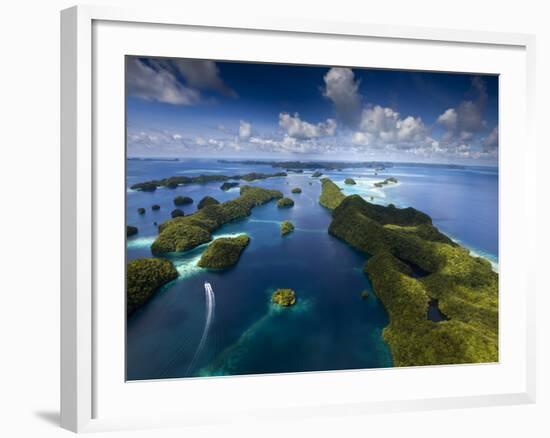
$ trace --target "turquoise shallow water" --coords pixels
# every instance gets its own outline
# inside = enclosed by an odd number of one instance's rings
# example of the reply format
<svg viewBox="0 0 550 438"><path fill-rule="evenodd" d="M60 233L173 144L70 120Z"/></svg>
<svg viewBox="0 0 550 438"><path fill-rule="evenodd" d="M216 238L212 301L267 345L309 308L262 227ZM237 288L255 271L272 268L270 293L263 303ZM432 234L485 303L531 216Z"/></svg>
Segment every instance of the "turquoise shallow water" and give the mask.
<svg viewBox="0 0 550 438"><path fill-rule="evenodd" d="M171 258L180 273L179 278L165 286L144 306L127 320L127 376L128 380L204 376L350 369L392 366L391 354L380 333L388 322L387 312L373 293L367 300L361 300L361 291L373 289L361 270L367 257L326 233L331 214L317 203L321 184L308 173L291 174L286 178L275 178L251 183L259 186L279 189L296 201L292 209L278 209L274 202L255 208L251 217L223 226L215 236L234 235L246 232L252 239L236 267L223 271L209 271L195 266L207 244ZM356 193L383 204L391 202L399 206L413 205L431 215L442 230L497 261L498 247L497 225L498 173L481 169L462 170L427 167L394 167L376 176L368 169L352 169L327 174L338 184L351 175L359 183L355 186L342 186L347 194ZM139 235L128 240L127 259L151 256L149 247L156 233L154 222L162 223L174 207L171 200L177 195L192 196L196 203L182 208L186 214L195 211L198 200L207 194L223 201L239 196L237 188L224 193L219 187L221 182L146 193L127 191L127 222L140 228ZM175 175L193 175L215 173L230 175L247 173L252 171L275 172L271 166L254 166L203 160L179 162L128 160L128 186L139 181ZM279 309L270 304L270 294L279 287L290 287L296 291L299 300L292 309ZM395 175L400 181L397 185L380 190L373 187L373 182ZM295 232L282 239L279 233L279 223L289 219L296 227ZM205 281L211 282L214 292L214 303L208 301L203 286ZM478 207L468 212L466 222L464 208L468 202ZM290 194L292 187L302 187L302 194ZM143 217L135 211L140 206L148 209ZM212 321L205 334L205 323L210 312ZM150 205L161 204L160 211L151 212Z"/></svg>

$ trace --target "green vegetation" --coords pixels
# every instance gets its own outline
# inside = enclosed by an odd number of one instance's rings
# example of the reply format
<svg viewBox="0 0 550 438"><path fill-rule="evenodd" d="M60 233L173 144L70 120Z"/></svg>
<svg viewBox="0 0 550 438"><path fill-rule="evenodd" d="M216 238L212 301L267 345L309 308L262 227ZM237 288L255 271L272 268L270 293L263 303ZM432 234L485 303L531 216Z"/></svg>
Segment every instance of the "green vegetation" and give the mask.
<svg viewBox="0 0 550 438"><path fill-rule="evenodd" d="M356 185L356 181L352 178L346 178L344 182L345 184L350 185Z"/></svg>
<svg viewBox="0 0 550 438"><path fill-rule="evenodd" d="M434 227L429 216L412 208L398 209L393 206L384 207L368 203L359 196L355 195L345 198L334 211L329 233L354 247L372 256L365 265L365 271L368 275L376 294L382 301L389 313L391 323L382 332L392 351L394 365L399 366L488 362L498 362L498 275L492 270L489 261L469 255L468 250L456 244ZM432 299L437 299L439 308L448 319L437 323L427 319L428 305ZM415 276L415 269L420 269L426 274L421 277Z"/></svg>
<svg viewBox="0 0 550 438"><path fill-rule="evenodd" d="M312 177L319 177L323 175L323 173L317 170L318 171L315 171L312 175Z"/></svg>
<svg viewBox="0 0 550 438"><path fill-rule="evenodd" d="M205 196L199 202L197 206L198 209L201 209L207 206L212 205L216 205L221 204L216 199L210 196Z"/></svg>
<svg viewBox="0 0 550 438"><path fill-rule="evenodd" d="M181 206L191 204L193 203L193 199L187 196L176 196L173 201L174 205L179 206Z"/></svg>
<svg viewBox="0 0 550 438"><path fill-rule="evenodd" d="M232 266L237 263L242 253L249 243L250 239L247 235L243 235L233 238L219 238L214 240L208 247L202 255L197 265L204 268L219 269L223 269Z"/></svg>
<svg viewBox="0 0 550 438"><path fill-rule="evenodd" d="M281 237L282 236L284 236L294 231L295 228L293 224L289 221L283 221L280 226Z"/></svg>
<svg viewBox="0 0 550 438"><path fill-rule="evenodd" d="M130 314L145 303L154 293L160 287L177 277L178 273L173 264L167 260L156 258L143 258L130 261L127 266L127 314Z"/></svg>
<svg viewBox="0 0 550 438"><path fill-rule="evenodd" d="M250 182L256 180L261 180L274 177L286 177L287 173L283 172L279 172L271 174L253 172L247 174L235 177L232 178L235 179L241 179L245 181Z"/></svg>
<svg viewBox="0 0 550 438"><path fill-rule="evenodd" d="M219 175L201 175L193 177L181 176L174 176L158 180L147 181L135 184L131 186L131 190L146 191L154 191L159 187L175 188L181 185L194 184L204 184L214 182L219 182L231 180L237 180L241 179L249 182L255 180L259 180L274 177L284 177L288 175L284 172L279 172L271 174L253 172L248 174L231 176Z"/></svg>
<svg viewBox="0 0 550 438"><path fill-rule="evenodd" d="M368 299L369 295L369 291L368 290L364 290L361 294L361 298L364 300Z"/></svg>
<svg viewBox="0 0 550 438"><path fill-rule="evenodd" d="M133 190L151 192L155 191L157 188L157 184L154 182L142 182L144 183L135 184L131 186L132 191Z"/></svg>
<svg viewBox="0 0 550 438"><path fill-rule="evenodd" d="M252 208L282 197L282 192L275 190L269 190L258 187L242 186L238 198L219 204L207 206L190 215L173 219L166 222L159 227L159 234L151 247L152 252L156 255L165 253L185 251L193 248L201 244L209 242L212 238L211 233L224 224L250 215Z"/></svg>
<svg viewBox="0 0 550 438"><path fill-rule="evenodd" d="M221 190L226 191L232 188L238 187L240 183L236 182L224 182L220 187Z"/></svg>
<svg viewBox="0 0 550 438"><path fill-rule="evenodd" d="M282 208L289 208L294 206L294 202L292 199L288 198L282 198L277 201L277 207Z"/></svg>
<svg viewBox="0 0 550 438"><path fill-rule="evenodd" d="M138 228L134 226L127 225L127 237L129 237L134 235L138 233Z"/></svg>
<svg viewBox="0 0 550 438"><path fill-rule="evenodd" d="M291 190L291 192L294 194L298 194L302 193L302 189L298 187L296 187Z"/></svg>
<svg viewBox="0 0 550 438"><path fill-rule="evenodd" d="M138 214L142 215L146 213L146 212L145 208L138 208L137 210Z"/></svg>
<svg viewBox="0 0 550 438"><path fill-rule="evenodd" d="M184 212L180 209L174 209L173 211L172 209L171 216L173 218L181 217L185 216Z"/></svg>
<svg viewBox="0 0 550 438"><path fill-rule="evenodd" d="M395 184L396 183L399 181L397 179L393 177L389 177L383 181L374 183L374 186L378 188L380 188L391 183Z"/></svg>
<svg viewBox="0 0 550 438"><path fill-rule="evenodd" d="M160 205L156 204L155 204L151 206L151 209L154 211L156 211L160 210Z"/></svg>
<svg viewBox="0 0 550 438"><path fill-rule="evenodd" d="M322 187L319 203L323 206L333 211L342 201L345 197L338 186L328 178L321 179Z"/></svg>
<svg viewBox="0 0 550 438"><path fill-rule="evenodd" d="M272 301L273 303L283 307L288 307L293 305L296 303L296 299L295 292L291 289L277 289L272 295Z"/></svg>

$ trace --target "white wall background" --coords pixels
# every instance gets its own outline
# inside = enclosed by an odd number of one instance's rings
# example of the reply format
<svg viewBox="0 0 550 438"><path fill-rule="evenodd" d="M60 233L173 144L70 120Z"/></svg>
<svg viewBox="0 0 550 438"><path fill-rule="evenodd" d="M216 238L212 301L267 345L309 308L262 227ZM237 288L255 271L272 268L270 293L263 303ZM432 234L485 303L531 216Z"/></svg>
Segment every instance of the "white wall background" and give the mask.
<svg viewBox="0 0 550 438"><path fill-rule="evenodd" d="M74 5L70 0L27 0L18 2L4 2L0 16L0 194L1 265L0 274L0 435L7 437L34 437L67 436L71 433L58 429L59 305L59 10ZM545 204L549 187L545 173L550 163L547 143L550 66L550 30L545 2L532 0L510 2L470 0L453 2L437 0L394 0L382 2L363 0L316 1L280 0L270 2L239 0L168 1L170 0L96 1L96 3L132 6L153 4L160 7L200 8L229 16L238 14L292 16L331 20L354 21L533 33L537 34L537 122L539 138L538 173L539 253L526 255L538 264L538 401L536 405L339 418L316 419L296 422L284 422L259 429L255 424L212 428L114 433L105 436L152 436L250 437L300 436L415 436L475 437L550 436L549 325L547 315L550 302L543 276L548 269L548 209Z"/></svg>

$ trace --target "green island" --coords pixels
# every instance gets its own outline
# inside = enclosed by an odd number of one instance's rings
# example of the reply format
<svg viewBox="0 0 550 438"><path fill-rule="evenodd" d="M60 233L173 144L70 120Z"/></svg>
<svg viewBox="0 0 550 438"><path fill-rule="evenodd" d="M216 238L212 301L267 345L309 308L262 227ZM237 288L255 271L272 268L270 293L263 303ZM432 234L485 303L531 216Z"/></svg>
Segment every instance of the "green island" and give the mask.
<svg viewBox="0 0 550 438"><path fill-rule="evenodd" d="M141 207L137 209L138 214L142 215L146 213L146 212L145 208Z"/></svg>
<svg viewBox="0 0 550 438"><path fill-rule="evenodd" d="M314 172L311 176L316 178L321 176L324 174L318 170Z"/></svg>
<svg viewBox="0 0 550 438"><path fill-rule="evenodd" d="M138 228L134 226L128 225L127 226L127 237L129 237L137 234L138 232Z"/></svg>
<svg viewBox="0 0 550 438"><path fill-rule="evenodd" d="M201 175L193 177L181 176L174 176L158 180L153 180L137 183L129 187L133 190L140 191L154 191L160 187L175 188L182 185L195 184L204 184L214 182L221 182L231 180L243 180L248 182L256 180L260 180L275 177L286 177L288 173L280 172L270 174L254 172L241 175L228 176L224 175Z"/></svg>
<svg viewBox="0 0 550 438"><path fill-rule="evenodd" d="M344 182L345 184L350 185L356 185L356 181L352 178L346 178Z"/></svg>
<svg viewBox="0 0 550 438"><path fill-rule="evenodd" d="M385 207L369 203L357 195L348 196L337 202L333 182L323 184L321 197L330 200L330 205L338 204L333 211L333 218L328 232L369 256L364 268L373 286L374 291L389 312L390 324L383 330L383 335L391 350L395 366L492 362L498 362L498 274L493 271L490 263L482 258L471 256L468 250L455 243L433 226L429 216L413 208L399 209L393 206ZM428 319L428 307L435 299L445 317L437 323Z"/></svg>
<svg viewBox="0 0 550 438"><path fill-rule="evenodd" d="M396 183L399 181L397 179L393 177L389 177L383 181L374 183L374 186L378 188L380 188L391 183L395 184Z"/></svg>
<svg viewBox="0 0 550 438"><path fill-rule="evenodd" d="M219 228L224 224L250 215L253 207L261 205L275 199L282 198L282 193L277 190L270 190L258 187L246 186L240 186L240 196L235 199L219 204L207 206L187 216L169 220L159 226L159 234L151 246L152 253L156 255L173 252L185 251L212 240L211 233Z"/></svg>
<svg viewBox="0 0 550 438"><path fill-rule="evenodd" d="M369 295L369 291L368 290L364 290L361 294L361 298L364 300L368 299Z"/></svg>
<svg viewBox="0 0 550 438"><path fill-rule="evenodd" d="M172 209L171 216L172 218L181 217L185 216L184 212L180 209L174 209L173 211Z"/></svg>
<svg viewBox="0 0 550 438"><path fill-rule="evenodd" d="M282 236L284 236L294 231L295 228L293 224L289 221L283 221L280 226L281 237Z"/></svg>
<svg viewBox="0 0 550 438"><path fill-rule="evenodd" d="M173 264L168 260L156 258L142 258L130 261L127 266L127 314L129 315L142 305L162 286L177 277L178 273Z"/></svg>
<svg viewBox="0 0 550 438"><path fill-rule="evenodd" d="M157 211L160 210L160 205L156 204L153 204L151 207L151 208L153 211Z"/></svg>
<svg viewBox="0 0 550 438"><path fill-rule="evenodd" d="M321 181L322 186L320 198L319 203L326 208L333 210L341 203L345 196L340 189L333 181L328 178L322 178Z"/></svg>
<svg viewBox="0 0 550 438"><path fill-rule="evenodd" d="M299 194L302 193L302 189L298 187L296 187L291 190L291 193L295 194Z"/></svg>
<svg viewBox="0 0 550 438"><path fill-rule="evenodd" d="M193 199L187 196L183 196L179 195L181 196L176 196L173 200L174 205L179 206L181 206L191 204L193 203Z"/></svg>
<svg viewBox="0 0 550 438"><path fill-rule="evenodd" d="M232 266L238 262L241 254L248 245L250 240L249 236L245 235L235 237L219 238L214 240L203 253L197 265L204 268L217 269L223 269Z"/></svg>
<svg viewBox="0 0 550 438"><path fill-rule="evenodd" d="M284 197L286 198L282 198L277 201L277 207L282 208L289 208L294 206L294 202L292 199L288 198Z"/></svg>
<svg viewBox="0 0 550 438"><path fill-rule="evenodd" d="M283 307L288 307L293 305L296 303L296 299L295 292L291 289L277 289L272 295L272 303L276 304Z"/></svg>
<svg viewBox="0 0 550 438"><path fill-rule="evenodd" d="M224 182L220 187L221 190L226 191L232 188L238 187L240 183L236 182Z"/></svg>
<svg viewBox="0 0 550 438"><path fill-rule="evenodd" d="M210 196L204 196L199 202L197 206L197 209L201 209L207 206L220 204L219 201L214 198Z"/></svg>

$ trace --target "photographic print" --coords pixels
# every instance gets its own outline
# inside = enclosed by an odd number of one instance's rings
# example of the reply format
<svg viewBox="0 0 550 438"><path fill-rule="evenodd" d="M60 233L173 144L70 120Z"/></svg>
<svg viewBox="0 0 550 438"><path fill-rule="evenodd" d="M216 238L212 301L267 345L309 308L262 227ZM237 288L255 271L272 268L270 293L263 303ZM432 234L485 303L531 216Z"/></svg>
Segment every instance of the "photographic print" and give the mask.
<svg viewBox="0 0 550 438"><path fill-rule="evenodd" d="M321 66L126 56L126 378L132 380L332 371L415 366L486 363L498 362L498 192L498 75L377 69L351 66Z"/></svg>

